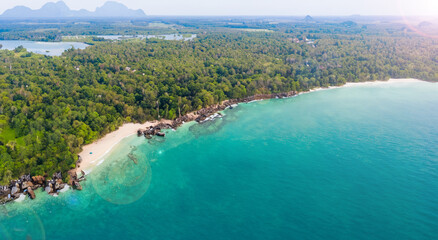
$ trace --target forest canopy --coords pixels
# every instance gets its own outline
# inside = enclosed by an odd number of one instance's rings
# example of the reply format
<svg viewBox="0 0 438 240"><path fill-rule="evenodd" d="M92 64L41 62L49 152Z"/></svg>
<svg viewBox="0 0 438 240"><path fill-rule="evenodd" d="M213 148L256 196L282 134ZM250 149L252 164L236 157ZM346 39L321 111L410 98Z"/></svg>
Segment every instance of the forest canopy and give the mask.
<svg viewBox="0 0 438 240"><path fill-rule="evenodd" d="M156 39L118 41L114 42L97 41L85 50L70 49L58 58L29 53L22 49L14 51L0 50L0 183L4 183L23 174L42 175L60 171L64 173L74 167L81 147L116 129L125 122L142 122L159 118L174 119L178 117L178 108L183 114L215 104L227 99L238 99L256 94L301 91L316 87L326 87L345 83L396 78L416 78L429 81L438 81L438 45L436 40L419 36L401 36L397 34L364 34L367 30L361 26L351 29L350 23L344 30L336 28L298 30L292 26L279 31L241 31L229 30L203 31L192 41L168 41Z"/></svg>

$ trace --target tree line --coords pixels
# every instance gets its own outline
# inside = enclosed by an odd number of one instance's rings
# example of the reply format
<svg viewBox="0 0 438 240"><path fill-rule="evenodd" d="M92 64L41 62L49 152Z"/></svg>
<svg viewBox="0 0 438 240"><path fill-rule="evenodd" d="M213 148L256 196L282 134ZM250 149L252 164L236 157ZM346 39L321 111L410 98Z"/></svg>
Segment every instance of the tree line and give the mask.
<svg viewBox="0 0 438 240"><path fill-rule="evenodd" d="M84 50L70 49L58 58L29 53L22 49L14 51L0 50L0 183L4 183L25 173L50 176L55 172L65 172L74 167L81 147L116 129L125 122L142 122L159 118L174 119L183 114L215 104L227 99L236 99L258 94L308 90L315 87L325 87L352 82L412 77L430 81L438 81L438 52L436 40L412 36L371 35L342 32L338 34L329 33L317 28L312 33L299 31L271 32L227 31L202 32L193 41L168 41L156 39L96 43Z"/></svg>

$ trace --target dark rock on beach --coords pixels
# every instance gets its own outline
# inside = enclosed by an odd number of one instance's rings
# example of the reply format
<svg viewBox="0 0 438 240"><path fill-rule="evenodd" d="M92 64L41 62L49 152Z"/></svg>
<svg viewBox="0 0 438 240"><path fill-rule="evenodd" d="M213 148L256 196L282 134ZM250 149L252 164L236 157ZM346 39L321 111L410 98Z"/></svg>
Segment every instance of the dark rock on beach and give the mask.
<svg viewBox="0 0 438 240"><path fill-rule="evenodd" d="M45 181L45 178L42 176L33 176L32 178L33 182L39 185L43 185Z"/></svg>
<svg viewBox="0 0 438 240"><path fill-rule="evenodd" d="M22 189L26 189L30 187L32 187L30 188L34 187L34 184L30 181L25 181L27 182L23 182L22 185Z"/></svg>
<svg viewBox="0 0 438 240"><path fill-rule="evenodd" d="M82 190L82 186L80 185L79 181L74 181L73 184L74 189L78 190Z"/></svg>
<svg viewBox="0 0 438 240"><path fill-rule="evenodd" d="M35 199L36 197L35 193L34 192L31 187L28 187L27 190L27 192L29 196L31 199Z"/></svg>
<svg viewBox="0 0 438 240"><path fill-rule="evenodd" d="M284 98L294 96L298 94L295 90L290 92L281 93L265 94L261 94L255 95L241 99L232 99L224 101L220 104L218 104L208 107L202 109L179 117L172 122L171 124L161 123L155 126L150 126L147 130L138 129L137 132L138 136L144 135L148 139L152 138L152 136L164 136L166 135L160 131L163 129L175 129L177 128L186 122L195 121L202 123L207 120L223 116L218 112L229 108L233 108L232 106L239 103L247 103L252 101L259 100L279 98Z"/></svg>
<svg viewBox="0 0 438 240"><path fill-rule="evenodd" d="M52 183L49 182L46 186L44 190L49 194L53 193L53 187Z"/></svg>
<svg viewBox="0 0 438 240"><path fill-rule="evenodd" d="M57 193L64 188L66 184L63 181L61 172L58 172L54 174L53 173L51 181L46 179L47 176L40 176L22 175L19 179L10 181L10 185L0 186L0 203L5 203L17 199L23 193L27 194L31 199L35 199L36 196L34 191L42 186L47 193L52 195ZM85 181L85 178L81 179Z"/></svg>

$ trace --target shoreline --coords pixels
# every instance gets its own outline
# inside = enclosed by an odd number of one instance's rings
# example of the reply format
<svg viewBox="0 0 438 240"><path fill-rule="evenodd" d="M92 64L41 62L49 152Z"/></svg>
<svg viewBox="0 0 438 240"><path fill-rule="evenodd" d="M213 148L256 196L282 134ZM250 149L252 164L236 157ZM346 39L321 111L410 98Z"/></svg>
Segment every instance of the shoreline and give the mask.
<svg viewBox="0 0 438 240"><path fill-rule="evenodd" d="M223 110L234 104L242 103L246 103L263 100L278 98L292 97L307 93L338 88L385 84L402 83L409 83L424 82L426 81L410 78L404 79L395 79L360 82L348 82L341 86L332 86L325 88L315 88L308 91L300 92L293 92L274 94L261 94L252 96L242 99L232 99L223 101L221 104L217 104L210 107L204 108L198 111L191 112L175 120L169 120L165 119L146 122L142 124L136 123L126 123L113 132L109 133L102 138L90 144L83 146L82 152L78 154L82 159L79 165L76 169L77 173L83 170L87 175L97 166L101 163L103 157L107 154L122 140L137 133L139 129L143 130L160 126L166 125L170 128L176 128L187 122L194 121L202 121L213 114Z"/></svg>
<svg viewBox="0 0 438 240"><path fill-rule="evenodd" d="M138 123L126 123L124 124L116 130L107 134L103 137L92 143L82 147L82 151L79 155L81 159L76 168L76 171L79 172L83 171L87 174L91 172L93 168L99 165L100 160L114 148L121 141L126 138L135 134L138 129L143 129L151 126L155 126L161 123L169 124L173 121L164 119L159 121L148 121L142 124Z"/></svg>
<svg viewBox="0 0 438 240"><path fill-rule="evenodd" d="M1 198L0 205L10 201L19 202L23 200L23 196L28 195L31 199L35 198L34 190L41 188L46 192L54 196L71 188L73 189L82 190L82 186L78 182L85 180L85 175L91 173L93 169L105 161L105 156L124 139L137 133L139 136L143 135L148 138L158 133L163 129L175 129L186 123L194 121L201 123L205 121L211 120L220 115L220 111L233 107L240 103L247 103L271 99L287 98L294 97L307 93L318 91L344 87L350 87L368 85L375 85L399 83L409 83L428 82L415 79L390 79L386 81L350 82L340 86L332 86L324 88L316 88L301 92L291 91L291 92L267 94L259 94L240 99L234 99L226 100L218 104L188 113L174 120L170 120L164 119L160 120L148 121L144 123L125 123L116 130L107 134L101 138L90 144L82 146L82 151L78 154L79 158L75 167L68 172L70 176L68 183L64 183L60 172L53 174L52 179L46 179L47 176L37 176L23 175L17 180L12 180L9 186L0 186L2 192L11 192L6 199L6 195Z"/></svg>

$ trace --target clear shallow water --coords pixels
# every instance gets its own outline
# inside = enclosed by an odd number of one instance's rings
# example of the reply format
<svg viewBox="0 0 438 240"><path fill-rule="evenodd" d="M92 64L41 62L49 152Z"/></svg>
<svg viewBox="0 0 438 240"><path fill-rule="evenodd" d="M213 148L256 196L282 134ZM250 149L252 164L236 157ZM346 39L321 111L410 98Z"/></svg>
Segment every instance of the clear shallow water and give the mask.
<svg viewBox="0 0 438 240"><path fill-rule="evenodd" d="M305 94L294 98L241 104L235 109L225 111L226 117L202 125L190 123L175 131L169 131L165 139L148 140L134 136L126 139L116 147L101 165L90 174L82 192L70 191L55 198L40 192L36 201L29 200L0 207L0 232L3 239L24 239L28 236L35 239L315 239L438 239L438 85L427 83L404 83L398 84L343 88ZM130 152L137 157L138 165L126 156Z"/></svg>
<svg viewBox="0 0 438 240"><path fill-rule="evenodd" d="M77 49L84 49L90 45L86 45L88 44L77 42L39 42L33 41L11 40L0 40L0 44L3 46L1 49L13 50L19 46L22 46L27 49L28 52L34 52L32 53L42 54L50 56L61 56L64 51L69 49L73 47Z"/></svg>

